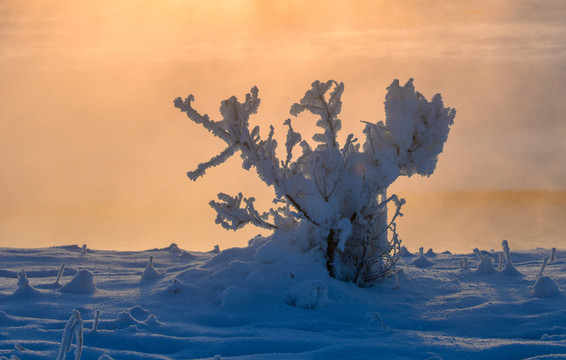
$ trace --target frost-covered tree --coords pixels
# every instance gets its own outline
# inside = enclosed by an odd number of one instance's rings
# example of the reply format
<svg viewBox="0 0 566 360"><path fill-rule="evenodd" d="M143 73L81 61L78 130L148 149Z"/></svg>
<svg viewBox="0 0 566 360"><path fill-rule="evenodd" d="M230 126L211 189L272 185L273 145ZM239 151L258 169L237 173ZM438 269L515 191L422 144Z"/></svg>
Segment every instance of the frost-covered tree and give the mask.
<svg viewBox="0 0 566 360"><path fill-rule="evenodd" d="M397 79L389 86L385 101L386 122L364 122L364 142L359 142L351 133L341 145L337 138L343 124L339 118L342 106L343 83L315 81L300 101L291 107L290 114L296 117L303 112L309 112L318 117L316 124L320 129L312 138L315 143L310 143L294 130L290 118L283 122L288 128L285 144L285 158L280 160L276 154L277 143L272 125L267 138L261 139L259 126L251 127L249 121L260 105L257 88L253 87L242 103L234 96L221 102L220 110L223 120L215 121L193 109L194 96L190 95L184 100L178 97L173 103L192 120L226 142L227 146L222 152L187 174L193 181L204 175L207 169L220 164L239 151L246 171L254 168L262 181L274 188L277 207L261 213L254 207L254 197L245 198L241 193L235 196L219 193L219 201L209 202L218 214L216 221L227 229L236 230L247 224L283 232L298 226L310 240L312 248L319 248L325 255L329 274L335 278L352 281L361 286L368 286L391 273L400 255L400 240L397 235L395 221L404 202L395 195L387 196L387 189L398 176L430 175L434 172L439 154L442 150L455 116L455 110L444 107L441 97L438 93L430 101L414 90L412 78L402 87ZM297 145L301 148L300 156L294 158L293 151ZM394 210L388 218L387 205L392 205Z"/></svg>

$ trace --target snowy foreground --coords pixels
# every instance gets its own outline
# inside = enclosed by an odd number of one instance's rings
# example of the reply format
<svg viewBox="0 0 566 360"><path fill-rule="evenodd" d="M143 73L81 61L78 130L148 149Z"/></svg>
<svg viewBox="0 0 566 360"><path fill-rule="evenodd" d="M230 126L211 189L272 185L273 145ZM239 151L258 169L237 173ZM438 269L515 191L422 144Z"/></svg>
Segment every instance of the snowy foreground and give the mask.
<svg viewBox="0 0 566 360"><path fill-rule="evenodd" d="M310 254L298 254L256 237L248 247L228 249L218 253L200 253L181 250L174 244L167 248L136 252L97 251L71 246L36 249L0 248L0 359L56 359L60 351L64 329L76 308L84 322L82 359L440 359L543 359L566 358L566 251L556 251L556 261L549 262L541 278L540 272L544 257L550 256L550 250L511 251L511 257L517 271L500 271L497 251L486 253L494 260L495 270L487 256L481 271L477 271L479 260L473 253L461 255L426 253L426 258L405 253L398 268L398 279L392 278L366 289L327 277L324 260ZM62 354L68 359L75 359L76 338L69 352ZM97 330L92 330L98 309L100 314ZM57 276L62 263L67 264L58 282ZM469 268L461 268L466 257ZM147 265L151 255L154 265Z"/></svg>

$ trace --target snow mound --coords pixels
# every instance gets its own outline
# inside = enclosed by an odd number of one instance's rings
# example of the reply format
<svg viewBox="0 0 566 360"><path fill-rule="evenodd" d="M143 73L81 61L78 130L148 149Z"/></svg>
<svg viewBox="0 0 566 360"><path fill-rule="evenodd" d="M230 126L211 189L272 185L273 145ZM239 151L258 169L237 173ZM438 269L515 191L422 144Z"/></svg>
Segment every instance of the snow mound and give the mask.
<svg viewBox="0 0 566 360"><path fill-rule="evenodd" d="M401 246L400 251L400 256L403 257L414 257L417 255L415 255L408 250L405 246Z"/></svg>
<svg viewBox="0 0 566 360"><path fill-rule="evenodd" d="M486 255L483 255L475 271L476 274L485 275L489 275L493 274L497 272L494 267L493 260L493 259Z"/></svg>
<svg viewBox="0 0 566 360"><path fill-rule="evenodd" d="M147 317L150 313L150 312L143 308L139 306L135 306L129 310L129 312L134 318L138 319Z"/></svg>
<svg viewBox="0 0 566 360"><path fill-rule="evenodd" d="M94 281L94 275L90 271L82 269L83 270L79 270L71 281L60 288L59 291L63 292L72 293L91 293L95 291L96 287Z"/></svg>
<svg viewBox="0 0 566 360"><path fill-rule="evenodd" d="M430 267L435 264L423 255L421 255L411 262L412 265L418 268L425 268Z"/></svg>
<svg viewBox="0 0 566 360"><path fill-rule="evenodd" d="M185 284L178 279L173 279L171 283L166 289L165 291L168 293L171 293L176 294L185 292L186 286Z"/></svg>
<svg viewBox="0 0 566 360"><path fill-rule="evenodd" d="M430 249L424 254L428 257L436 257L437 255L433 250L432 248L428 248Z"/></svg>
<svg viewBox="0 0 566 360"><path fill-rule="evenodd" d="M502 246L505 259L505 262L504 267L501 271L501 275L502 274L509 276L525 276L517 270L514 266L511 260L510 252L510 248L507 240L503 240L502 242Z"/></svg>
<svg viewBox="0 0 566 360"><path fill-rule="evenodd" d="M533 294L537 297L550 297L560 295L561 293L557 284L550 277L546 276L540 276L537 280L533 287Z"/></svg>
<svg viewBox="0 0 566 360"><path fill-rule="evenodd" d="M29 280L27 278L25 270L22 270L18 275L17 289L14 291L13 295L18 296L32 296L40 294L40 292L34 288L29 284Z"/></svg>
<svg viewBox="0 0 566 360"><path fill-rule="evenodd" d="M479 263L475 271L476 274L483 275L489 275L493 274L497 272L494 266L493 259L489 255L489 253L483 252L478 249L479 248L474 248L473 251L479 261Z"/></svg>
<svg viewBox="0 0 566 360"><path fill-rule="evenodd" d="M220 294L219 298L220 308L226 310L233 310L246 307L247 303L251 296L251 294L249 290L243 287L235 285L232 285L227 288Z"/></svg>
<svg viewBox="0 0 566 360"><path fill-rule="evenodd" d="M157 317L153 314L150 314L146 319L144 322L146 324L150 326L163 326L164 324L158 321Z"/></svg>
<svg viewBox="0 0 566 360"><path fill-rule="evenodd" d="M141 279L144 280L152 280L157 279L162 277L163 275L156 270L153 265L153 256L151 256L150 255L148 264L142 274Z"/></svg>
<svg viewBox="0 0 566 360"><path fill-rule="evenodd" d="M315 309L327 305L329 302L327 285L321 280L317 279L310 279L312 280L307 280L296 286L290 288L287 294L288 300L288 304L299 308L310 309Z"/></svg>

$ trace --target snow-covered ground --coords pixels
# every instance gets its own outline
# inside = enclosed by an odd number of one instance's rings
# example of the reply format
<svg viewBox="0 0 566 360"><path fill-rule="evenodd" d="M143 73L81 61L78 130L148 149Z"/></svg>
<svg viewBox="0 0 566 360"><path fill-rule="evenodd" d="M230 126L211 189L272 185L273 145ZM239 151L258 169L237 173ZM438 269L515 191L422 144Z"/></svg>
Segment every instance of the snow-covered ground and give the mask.
<svg viewBox="0 0 566 360"><path fill-rule="evenodd" d="M497 251L485 252L485 271L476 271L479 261L472 251L465 255L425 252L426 259L413 254L404 254L398 267L398 275L371 288L359 288L353 284L329 278L323 261L313 252L304 254L276 243L266 244L264 239L257 238L247 247L207 253L184 251L173 244L169 248L135 252L100 251L73 246L32 249L0 248L0 359L56 359L60 351L64 330L76 308L84 324L82 359L325 359L481 359L566 358L566 261L566 251L556 251L556 261L549 262L540 278L543 257L550 256L549 248L515 252L511 241L511 259L518 272L500 270ZM92 329L97 309L101 313L96 331ZM75 339L66 359L74 359ZM462 258L468 258L469 269L461 268ZM62 263L66 268L57 283L57 275ZM553 283L559 287L553 294ZM152 256L153 266L147 266ZM490 269L492 257L495 269Z"/></svg>

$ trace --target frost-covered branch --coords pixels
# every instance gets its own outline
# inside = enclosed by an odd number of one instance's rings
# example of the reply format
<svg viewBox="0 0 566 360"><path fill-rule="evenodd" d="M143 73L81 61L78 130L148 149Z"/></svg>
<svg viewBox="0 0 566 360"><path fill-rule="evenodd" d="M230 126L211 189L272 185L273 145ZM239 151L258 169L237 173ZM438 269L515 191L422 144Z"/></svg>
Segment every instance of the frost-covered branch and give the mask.
<svg viewBox="0 0 566 360"><path fill-rule="evenodd" d="M344 83L338 83L334 80L330 80L325 83L318 81L313 82L311 86L311 90L307 91L299 103L295 103L291 108L290 113L295 116L304 111L308 111L321 117L315 124L324 130L324 133L318 133L313 136L313 140L322 144L326 144L330 148L338 148L338 144L336 139L338 131L341 129L341 120L337 118L341 110L342 103L341 98L344 88ZM328 101L325 98L326 92L331 89L334 84L334 88Z"/></svg>
<svg viewBox="0 0 566 360"><path fill-rule="evenodd" d="M76 345L75 356L75 360L80 360L82 352L83 340L83 321L80 316L80 312L78 310L74 310L66 325L63 333L61 345L57 360L65 360L66 354L70 349L73 338L75 339Z"/></svg>
<svg viewBox="0 0 566 360"><path fill-rule="evenodd" d="M260 214L255 208L253 204L255 200L253 197L249 198L244 198L241 192L235 197L222 193L217 196L221 202L212 201L208 204L216 210L217 214L216 223L221 225L228 230L236 230L250 223L254 225L268 229L276 229L277 226L266 221L269 217L269 213ZM246 206L242 207L242 199L244 202Z"/></svg>

